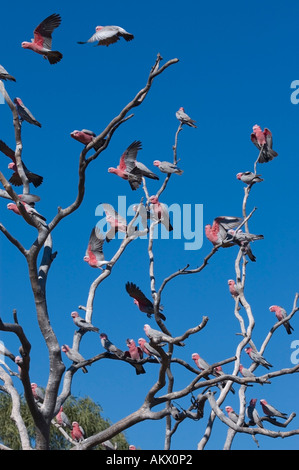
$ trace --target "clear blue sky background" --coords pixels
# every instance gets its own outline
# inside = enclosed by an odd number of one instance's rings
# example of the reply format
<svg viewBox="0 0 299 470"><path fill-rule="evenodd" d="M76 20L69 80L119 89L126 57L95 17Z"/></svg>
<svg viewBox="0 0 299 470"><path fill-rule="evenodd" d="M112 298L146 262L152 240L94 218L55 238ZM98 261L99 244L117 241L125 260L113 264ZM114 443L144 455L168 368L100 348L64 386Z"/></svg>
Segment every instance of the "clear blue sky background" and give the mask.
<svg viewBox="0 0 299 470"><path fill-rule="evenodd" d="M127 196L128 205L138 202L143 194L142 189L133 193L126 182L106 172L109 166L116 166L123 151L133 140L141 140L144 147L138 157L151 169L153 159L172 160L172 147L178 124L174 114L181 105L198 122L198 129L184 128L179 137L178 154L185 175L172 177L162 200L168 204L204 204L204 225L220 215L240 215L244 185L236 179L236 172L252 170L258 152L249 139L253 124L271 129L278 157L271 163L258 166L265 182L254 187L247 208L258 208L250 222L250 231L264 234L265 239L252 247L258 262L248 264L245 294L252 307L256 321L253 338L258 349L276 319L268 310L271 304L280 304L290 312L298 285L298 202L299 106L291 103L291 81L299 79L298 2L258 1L243 2L163 1L152 0L149 4L116 0L111 4L98 1L42 4L35 1L24 4L18 0L1 6L1 63L18 81L6 85L11 97L19 96L43 125L42 129L24 123L23 128L23 159L31 170L44 176L44 184L33 192L42 197L37 209L51 221L59 207L69 205L76 197L78 160L82 145L69 137L73 129L88 128L99 134L145 84L158 51L165 60L177 57L180 61L156 79L148 96L133 118L119 128L107 150L88 168L85 199L79 211L63 221L54 232L54 248L58 253L48 279L48 299L51 322L60 343L72 344L74 330L70 312L86 302L89 286L99 273L82 261L91 229L98 220L94 212L101 201L117 206L118 195ZM169 330L176 336L201 322L203 314L209 317L208 325L202 332L190 338L184 348L176 349L175 354L190 362L192 352L198 352L210 363L233 356L238 340L239 325L233 314L234 303L228 292L227 279L235 277L234 266L237 249L220 250L201 274L177 278L165 289L162 300ZM126 337L138 340L148 319L135 306L125 290L125 281L135 282L150 296L147 247L146 240L138 240L129 246L110 276L99 288L96 295L93 322L121 348L126 349ZM72 391L75 396L89 396L102 405L104 416L115 421L129 414L142 404L145 394L157 377L157 366L148 364L144 376L136 376L134 370L124 363L106 360L95 363L84 377L80 370L74 378ZM48 375L47 353L38 326L24 258L2 235L1 240L1 318L12 322L12 309L17 309L20 322L32 345L31 380L45 387ZM184 240L156 240L154 246L157 286L167 275L188 264L195 268L211 250L211 243L205 239L199 251L184 251ZM52 66L40 56L21 48L22 41L31 39L34 26L53 12L62 14L62 24L54 33L52 45L65 55L60 63ZM271 385L255 386L247 391L247 400L265 398L282 411L298 413L298 375L273 380ZM299 322L296 316L292 320L294 333L289 337L283 328L276 331L264 354L276 370L291 366L291 341L299 339ZM147 421L126 431L128 441L143 449L163 449L165 423ZM135 38L130 44L122 40L108 48L78 45L77 41L89 39L98 24L117 24L134 34ZM205 418L198 422L185 421L173 437L172 449L195 449L204 431L209 410L207 405ZM1 200L1 222L28 248L35 238L35 230L6 208L7 200ZM9 107L0 105L0 138L14 148L14 134ZM258 437L261 449L298 449L299 437L284 440ZM80 352L87 358L103 351L97 334L91 333L82 340ZM228 428L218 421L206 449L222 448ZM193 375L174 364L175 389L181 389L193 379ZM241 435L234 440L233 449L257 449L251 437ZM13 335L0 336L16 355L19 344ZM105 247L105 257L112 257L120 242L116 240ZM1 155L0 170L9 178L8 159ZM230 396L226 402L238 410L238 395ZM149 193L156 193L160 183L149 181ZM244 352L241 360L247 368L251 362ZM191 401L187 397L178 403L186 409ZM288 429L299 428L296 417ZM230 373L233 365L223 368ZM71 362L64 356L67 368Z"/></svg>

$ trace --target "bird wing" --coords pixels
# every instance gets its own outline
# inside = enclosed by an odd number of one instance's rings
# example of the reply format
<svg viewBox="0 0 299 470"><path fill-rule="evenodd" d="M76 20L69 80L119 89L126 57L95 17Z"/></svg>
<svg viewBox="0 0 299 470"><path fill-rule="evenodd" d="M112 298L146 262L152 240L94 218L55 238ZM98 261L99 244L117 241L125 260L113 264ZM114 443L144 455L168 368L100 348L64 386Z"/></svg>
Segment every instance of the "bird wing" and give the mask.
<svg viewBox="0 0 299 470"><path fill-rule="evenodd" d="M102 234L99 229L96 227L92 229L89 240L88 246L86 252L86 256L90 256L91 254L97 257L97 259L103 260L104 259L103 250L104 238Z"/></svg>
<svg viewBox="0 0 299 470"><path fill-rule="evenodd" d="M9 147L1 140L0 141L0 151L10 158L11 158L12 161L15 162L15 152Z"/></svg>
<svg viewBox="0 0 299 470"><path fill-rule="evenodd" d="M113 217L115 220L116 218L118 222L122 224L127 225L127 222L125 218L120 215L119 214L113 207L113 206L107 203L103 203L101 204L105 212L106 216L109 215Z"/></svg>
<svg viewBox="0 0 299 470"><path fill-rule="evenodd" d="M51 50L52 46L52 34L53 30L59 26L61 22L61 16L58 14L52 14L41 22L34 30L34 42L38 45Z"/></svg>
<svg viewBox="0 0 299 470"><path fill-rule="evenodd" d="M91 137L96 137L96 134L92 131L87 129L83 129L80 131L86 134L93 136Z"/></svg>
<svg viewBox="0 0 299 470"><path fill-rule="evenodd" d="M255 134L253 133L252 132L250 136L251 140L256 147L260 150L261 147L257 140L257 138Z"/></svg>
<svg viewBox="0 0 299 470"><path fill-rule="evenodd" d="M136 161L138 150L142 149L142 145L140 141L134 141L126 150L121 157L120 162L120 169L125 170L130 173L135 167L136 165Z"/></svg>
<svg viewBox="0 0 299 470"><path fill-rule="evenodd" d="M87 42L98 42L98 45L105 45L107 46L118 41L120 38L118 31L114 29L103 28L95 33Z"/></svg>
<svg viewBox="0 0 299 470"><path fill-rule="evenodd" d="M133 298L140 302L144 305L151 305L152 307L152 302L148 299L140 289L140 288L133 283L131 282L127 282L126 285L126 289L129 295Z"/></svg>
<svg viewBox="0 0 299 470"><path fill-rule="evenodd" d="M215 218L216 222L217 222L226 230L236 227L242 223L243 219L238 217L224 216L220 216Z"/></svg>

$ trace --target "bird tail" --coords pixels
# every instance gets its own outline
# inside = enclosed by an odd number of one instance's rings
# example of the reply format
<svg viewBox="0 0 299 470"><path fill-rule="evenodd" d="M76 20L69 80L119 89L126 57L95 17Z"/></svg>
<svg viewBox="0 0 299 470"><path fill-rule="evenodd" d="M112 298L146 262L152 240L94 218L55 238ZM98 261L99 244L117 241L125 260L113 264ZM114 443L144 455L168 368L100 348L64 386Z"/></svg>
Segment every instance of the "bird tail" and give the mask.
<svg viewBox="0 0 299 470"><path fill-rule="evenodd" d="M15 186L20 186L22 185L22 181L18 173L13 173L13 174L9 180L9 184L10 183Z"/></svg>
<svg viewBox="0 0 299 470"><path fill-rule="evenodd" d="M6 80L10 80L16 82L16 79L11 75L7 74L4 79Z"/></svg>
<svg viewBox="0 0 299 470"><path fill-rule="evenodd" d="M34 187L37 187L41 185L43 181L43 177L38 175L31 172L30 171L27 175L28 181L34 185Z"/></svg>
<svg viewBox="0 0 299 470"><path fill-rule="evenodd" d="M47 55L48 61L49 59L50 64L55 64L59 62L63 57L63 55L58 51L50 51Z"/></svg>
<svg viewBox="0 0 299 470"><path fill-rule="evenodd" d="M159 177L155 174L151 172L147 172L146 175L148 178L156 180L159 180Z"/></svg>
<svg viewBox="0 0 299 470"><path fill-rule="evenodd" d="M130 41L134 39L134 35L133 35L129 33L123 33L123 36L126 41Z"/></svg>

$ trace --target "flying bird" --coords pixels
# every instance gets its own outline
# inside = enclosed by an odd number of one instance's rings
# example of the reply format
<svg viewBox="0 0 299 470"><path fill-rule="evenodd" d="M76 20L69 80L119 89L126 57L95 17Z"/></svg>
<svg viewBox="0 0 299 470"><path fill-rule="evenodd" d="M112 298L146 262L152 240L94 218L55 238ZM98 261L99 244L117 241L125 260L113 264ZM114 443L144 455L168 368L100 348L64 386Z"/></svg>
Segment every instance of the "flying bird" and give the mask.
<svg viewBox="0 0 299 470"><path fill-rule="evenodd" d="M236 284L234 280L230 279L228 281L229 291L233 298L236 299L240 294L239 288L237 284ZM242 302L239 297L239 303L243 306Z"/></svg>
<svg viewBox="0 0 299 470"><path fill-rule="evenodd" d="M84 331L88 331L99 332L99 328L98 328L94 326L89 322L86 321L86 320L79 316L78 312L74 311L70 314L73 319L74 324L82 330Z"/></svg>
<svg viewBox="0 0 299 470"><path fill-rule="evenodd" d="M16 82L16 79L6 71L6 70L1 64L0 66L0 80L7 80Z"/></svg>
<svg viewBox="0 0 299 470"><path fill-rule="evenodd" d="M165 161L154 160L153 165L158 167L160 171L164 173L171 174L175 173L176 174L181 175L183 174L183 170L182 170L175 164Z"/></svg>
<svg viewBox="0 0 299 470"><path fill-rule="evenodd" d="M153 341L154 343L159 344L164 342L169 343L173 342L173 338L170 336L166 334L161 331L151 328L150 325L146 324L145 323L144 328L145 334L147 335L149 339ZM184 346L184 343L180 342L177 342L173 344L175 344L179 346Z"/></svg>
<svg viewBox="0 0 299 470"><path fill-rule="evenodd" d="M84 357L78 352L68 346L69 345L64 344L61 348L62 351L65 352L66 356L72 361L76 364L85 361ZM81 367L81 368L84 373L87 373L88 371L85 366Z"/></svg>
<svg viewBox="0 0 299 470"><path fill-rule="evenodd" d="M104 269L101 267L109 262L105 260L103 250L103 246L105 239L103 235L97 227L92 229L90 236L88 244L85 255L83 260L88 263L90 267Z"/></svg>
<svg viewBox="0 0 299 470"><path fill-rule="evenodd" d="M245 351L249 356L256 364L264 366L267 369L273 367L259 352L252 349L254 348L248 347L244 349L246 350Z"/></svg>
<svg viewBox="0 0 299 470"><path fill-rule="evenodd" d="M279 306L275 305L269 307L270 312L274 312L277 319L280 321L287 317L287 313L285 309ZM289 321L285 321L283 324L288 334L292 334L292 330L294 330L294 328L290 325Z"/></svg>
<svg viewBox="0 0 299 470"><path fill-rule="evenodd" d="M264 181L261 177L261 176L249 171L245 171L247 172L239 172L236 176L237 179L245 183L250 186L256 183Z"/></svg>
<svg viewBox="0 0 299 470"><path fill-rule="evenodd" d="M25 106L20 98L16 97L14 100L15 105L19 116L20 124L24 121L37 126L41 128L42 126L34 117L27 107Z"/></svg>
<svg viewBox="0 0 299 470"><path fill-rule="evenodd" d="M32 393L34 398L37 403L43 403L45 396L45 394L43 390L35 383L31 383L31 387Z"/></svg>
<svg viewBox="0 0 299 470"><path fill-rule="evenodd" d="M31 50L41 55L48 60L50 64L56 64L62 59L63 55L58 51L52 51L52 34L54 30L61 24L61 16L58 14L52 14L41 22L34 30L34 39L31 40L31 42L22 41L22 48Z"/></svg>
<svg viewBox="0 0 299 470"><path fill-rule="evenodd" d="M78 141L86 146L90 143L94 141L96 137L96 135L93 131L86 129L82 129L81 131L77 130L71 131L70 136L74 139ZM93 146L94 150L98 150L103 144L105 140L106 139L101 139L98 143Z"/></svg>
<svg viewBox="0 0 299 470"><path fill-rule="evenodd" d="M233 245L232 236L228 234L228 230L229 230L238 226L242 223L243 219L238 217L224 216L219 216L214 219L212 226L208 223L205 227L205 233L208 240L211 241L214 246L220 244L224 247L228 247Z"/></svg>
<svg viewBox="0 0 299 470"><path fill-rule="evenodd" d="M185 124L191 127L196 128L197 126L195 125L196 121L195 121L188 116L185 112L184 108L182 107L180 107L178 111L176 113L176 118L180 121L182 125Z"/></svg>
<svg viewBox="0 0 299 470"><path fill-rule="evenodd" d="M127 41L131 41L135 36L129 33L121 27L117 26L97 26L95 29L96 32L86 41L81 41L77 44L83 44L95 42L98 42L97 46L108 46L118 41L122 37Z"/></svg>
<svg viewBox="0 0 299 470"><path fill-rule="evenodd" d="M137 285L131 282L127 282L125 288L126 286L126 290L130 296L134 299L134 304L138 307L141 312L146 313L150 319L153 314L154 316L154 307L153 303L149 300ZM162 312L163 308L164 307L160 306L159 309L158 317L165 321L166 319Z"/></svg>
<svg viewBox="0 0 299 470"><path fill-rule="evenodd" d="M162 223L169 232L174 230L170 222L169 213L166 205L160 202L159 201L157 196L153 195L149 199L150 204L153 211L154 217Z"/></svg>
<svg viewBox="0 0 299 470"><path fill-rule="evenodd" d="M79 424L78 422L74 421L72 424L71 436L74 441L79 442L80 442L84 440L84 436L85 434L83 429Z"/></svg>
<svg viewBox="0 0 299 470"><path fill-rule="evenodd" d="M287 419L287 414L282 412L281 412L271 405L264 399L261 399L260 401L264 414L270 417L279 417L285 419Z"/></svg>
<svg viewBox="0 0 299 470"><path fill-rule="evenodd" d="M20 176L18 172L16 163L15 152L9 147L0 139L0 151L5 155L9 157L13 161L7 166L15 173L10 177L9 182L15 186L20 186L23 184ZM25 164L22 161L22 166L29 182L30 183L37 187L43 182L43 177L29 171Z"/></svg>
<svg viewBox="0 0 299 470"><path fill-rule="evenodd" d="M101 343L104 349L105 349L109 352L116 355L117 357L121 359L124 358L125 354L124 351L121 350L112 343L108 338L107 334L103 333L102 333L98 336L100 336Z"/></svg>
<svg viewBox="0 0 299 470"><path fill-rule="evenodd" d="M255 424L262 428L264 427L262 423L259 415L255 407L256 405L257 399L251 399L249 404L246 409L246 414L250 421L250 424Z"/></svg>
<svg viewBox="0 0 299 470"><path fill-rule="evenodd" d="M134 361L138 361L143 358L143 353L142 349L138 346L136 346L135 340L131 339L127 339L126 344L127 342L128 349L129 347L128 351L125 351L125 357L127 357L133 359ZM143 364L131 364L135 366L136 374L138 375L147 373L142 365Z"/></svg>
<svg viewBox="0 0 299 470"><path fill-rule="evenodd" d="M272 160L279 155L278 153L272 149L273 140L272 138L272 134L270 130L266 128L262 131L261 127L257 125L253 125L253 133L251 133L251 140L254 144L260 151L258 162L261 163L266 163Z"/></svg>
<svg viewBox="0 0 299 470"><path fill-rule="evenodd" d="M118 231L126 233L127 231L127 223L126 219L119 214L113 207L111 204L105 203L101 203L102 206L105 212L106 220L110 225L110 229L109 230L106 234L106 241L109 242L113 239Z"/></svg>
<svg viewBox="0 0 299 470"><path fill-rule="evenodd" d="M63 406L61 406L58 413L55 418L58 424L63 427L68 427L66 428L72 429L72 426L69 419L63 410Z"/></svg>

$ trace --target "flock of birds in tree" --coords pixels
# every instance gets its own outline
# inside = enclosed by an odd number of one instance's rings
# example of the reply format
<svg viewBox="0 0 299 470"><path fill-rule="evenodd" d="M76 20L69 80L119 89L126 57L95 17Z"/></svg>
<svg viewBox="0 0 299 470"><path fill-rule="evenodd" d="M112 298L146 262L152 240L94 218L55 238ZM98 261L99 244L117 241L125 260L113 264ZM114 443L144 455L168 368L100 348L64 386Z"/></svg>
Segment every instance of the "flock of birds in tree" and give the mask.
<svg viewBox="0 0 299 470"><path fill-rule="evenodd" d="M139 338L137 347L135 340L128 338L126 342L128 350L123 351L114 345L105 333L99 334L102 346L109 354L113 354L119 359L127 361L134 367L137 375L145 373L144 365L137 363L146 356L161 362L161 355L154 345L161 347L174 339L145 323L144 331L149 340ZM263 235L257 235L244 232L239 228L242 224L244 218L227 216L215 217L212 225L205 225L206 238L215 246L227 247L238 245L244 254L253 262L257 260L251 251L250 242L263 239ZM102 268L110 262L104 259L103 242L110 242L118 231L127 233L128 223L109 203L102 203L110 229L104 236L97 227L92 228L84 259L92 268ZM159 180L159 176L153 172L143 163L137 160L137 154L142 148L141 141L133 141L123 153L116 168L112 167L108 168L108 172L116 175L128 182L132 190L138 190L144 178ZM63 57L60 51L52 51L52 33L61 23L60 14L52 14L40 23L34 30L34 40L22 43L22 48L31 50L41 55L52 64L58 63ZM278 155L272 148L272 134L269 129L254 125L250 138L259 151L257 163L268 163ZM121 37L130 42L135 37L119 26L96 26L96 32L86 41L77 44L83 44L96 42L98 46L108 46L118 41ZM139 211L143 225L147 229L150 209L152 219L163 224L169 232L173 230L166 206L160 202L156 196L150 196L147 209L143 205ZM127 281L125 289L141 312L145 313L150 319L154 314L154 306L136 284ZM15 186L21 186L23 183L17 169L15 152L0 139L0 151L12 160L7 167L14 172L8 181ZM70 429L73 440L79 442L84 439L84 431L77 421L70 423L61 406L56 418L57 423ZM39 196L31 194L21 194L19 197L27 212L44 224L46 219L36 211L35 204L40 200ZM24 121L36 126L42 127L18 96L14 101L21 125ZM86 146L95 141L97 136L93 131L84 129L73 131L69 136ZM156 160L152 164L163 173L168 175L173 174L182 175L183 171L175 163ZM72 312L71 316L75 325L83 332L92 331L98 333L100 329L85 321L77 312ZM255 172L239 172L235 177L250 187L264 180ZM264 427L255 407L257 400L252 398L246 410L249 423ZM256 351L249 347L244 349L253 362L268 369L273 366ZM74 364L85 362L84 357L77 351L65 344L60 348ZM280 412L261 398L260 403L266 416L273 417L287 418L286 414ZM196 122L187 115L182 106L175 114L181 124L196 128ZM36 188L42 184L43 177L31 172L22 161L23 169L28 180ZM192 358L200 371L207 370L211 366L196 353L192 353ZM33 382L31 391L37 403L43 403L45 393ZM234 280L228 280L230 294L243 305L239 297L240 289ZM274 305L269 310L274 312L279 322L288 315L284 308ZM16 82L15 78L0 65L0 79ZM244 377L255 377L253 373L240 364L239 373ZM226 410L230 419L236 423L238 416L231 407L227 405ZM7 208L20 215L17 205L9 202ZM220 366L213 370L212 375L218 377L224 374ZM157 316L161 321L166 319L161 305ZM293 329L287 320L283 325L289 335ZM101 147L102 142L95 142L94 148L95 152ZM17 357L15 363L20 364L21 358ZM82 366L83 373L87 373L87 368ZM184 346L179 341L177 346ZM134 446L129 447L133 450Z"/></svg>

